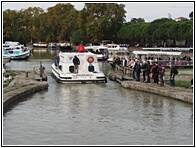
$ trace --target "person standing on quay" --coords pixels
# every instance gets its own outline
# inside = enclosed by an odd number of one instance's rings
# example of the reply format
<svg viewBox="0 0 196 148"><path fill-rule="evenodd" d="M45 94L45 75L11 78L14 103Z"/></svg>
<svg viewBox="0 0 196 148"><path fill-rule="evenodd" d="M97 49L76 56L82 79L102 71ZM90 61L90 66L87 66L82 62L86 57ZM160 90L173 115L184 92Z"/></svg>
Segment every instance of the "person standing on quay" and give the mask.
<svg viewBox="0 0 196 148"><path fill-rule="evenodd" d="M146 63L145 75L146 73L147 79L146 83L150 83L150 68L151 70L150 62L148 60Z"/></svg>
<svg viewBox="0 0 196 148"><path fill-rule="evenodd" d="M161 87L164 86L164 82L163 78L164 72L164 68L165 67L161 66L161 64L159 64L159 71L158 69L159 73L158 72L160 80L160 85Z"/></svg>
<svg viewBox="0 0 196 148"><path fill-rule="evenodd" d="M145 79L146 73L146 61L143 61L142 65L141 70L143 74L143 82L145 82L146 78Z"/></svg>
<svg viewBox="0 0 196 148"><path fill-rule="evenodd" d="M175 87L175 75L178 74L178 70L174 67L171 65L169 65L170 69L170 83L171 87Z"/></svg>
<svg viewBox="0 0 196 148"><path fill-rule="evenodd" d="M154 83L158 84L159 80L158 77L159 71L158 72L159 68L159 67L158 63L155 63L155 68L153 69L154 77L153 76L154 80Z"/></svg>
<svg viewBox="0 0 196 148"><path fill-rule="evenodd" d="M138 59L137 61L133 69L134 69L135 77L136 81L140 81L140 76L141 68L140 61Z"/></svg>

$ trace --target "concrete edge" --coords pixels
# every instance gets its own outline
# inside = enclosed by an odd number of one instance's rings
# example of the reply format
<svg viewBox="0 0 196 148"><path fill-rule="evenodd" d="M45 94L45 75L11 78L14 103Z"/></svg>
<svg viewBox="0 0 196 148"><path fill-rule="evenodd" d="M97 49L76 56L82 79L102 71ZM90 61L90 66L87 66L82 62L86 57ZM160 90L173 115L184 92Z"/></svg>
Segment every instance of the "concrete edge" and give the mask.
<svg viewBox="0 0 196 148"><path fill-rule="evenodd" d="M3 111L4 111L9 107L15 102L19 100L23 97L36 92L41 91L45 89L48 89L48 85L49 86L47 82L44 82L40 83L37 84L31 85L25 87L19 88L21 89L14 90L10 92L4 94L3 97Z"/></svg>
<svg viewBox="0 0 196 148"><path fill-rule="evenodd" d="M108 75L110 80L116 81L120 83L124 88L127 88L139 91L141 91L154 94L175 99L178 100L193 104L193 94L187 92L183 92L178 90L172 90L168 88L160 89L162 87L152 87L149 85L145 83L142 83L134 81L122 81L117 79L115 75L115 73L109 73L109 75Z"/></svg>

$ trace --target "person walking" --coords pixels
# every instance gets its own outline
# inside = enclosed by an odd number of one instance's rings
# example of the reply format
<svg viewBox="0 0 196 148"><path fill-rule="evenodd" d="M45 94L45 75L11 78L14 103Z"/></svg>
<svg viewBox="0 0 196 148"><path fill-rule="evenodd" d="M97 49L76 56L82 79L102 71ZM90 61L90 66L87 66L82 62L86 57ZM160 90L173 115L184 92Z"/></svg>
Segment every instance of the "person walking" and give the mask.
<svg viewBox="0 0 196 148"><path fill-rule="evenodd" d="M176 67L174 67L171 65L169 65L170 69L170 83L171 87L175 87L175 75L178 74L178 69L177 71Z"/></svg>
<svg viewBox="0 0 196 148"><path fill-rule="evenodd" d="M74 73L78 73L78 65L80 65L80 61L78 57L75 55L75 57L73 59L74 69Z"/></svg>

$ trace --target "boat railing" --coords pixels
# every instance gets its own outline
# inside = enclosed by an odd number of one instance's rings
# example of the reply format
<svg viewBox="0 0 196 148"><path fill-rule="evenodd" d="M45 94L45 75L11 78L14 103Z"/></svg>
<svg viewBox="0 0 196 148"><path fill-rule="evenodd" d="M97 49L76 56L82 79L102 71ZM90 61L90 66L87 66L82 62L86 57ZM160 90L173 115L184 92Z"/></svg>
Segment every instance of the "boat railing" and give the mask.
<svg viewBox="0 0 196 148"><path fill-rule="evenodd" d="M180 66L184 67L185 66L193 66L193 60L171 60L173 61L169 60L158 60L153 62L156 62L162 65L163 66L167 66L172 65L177 66L181 67Z"/></svg>

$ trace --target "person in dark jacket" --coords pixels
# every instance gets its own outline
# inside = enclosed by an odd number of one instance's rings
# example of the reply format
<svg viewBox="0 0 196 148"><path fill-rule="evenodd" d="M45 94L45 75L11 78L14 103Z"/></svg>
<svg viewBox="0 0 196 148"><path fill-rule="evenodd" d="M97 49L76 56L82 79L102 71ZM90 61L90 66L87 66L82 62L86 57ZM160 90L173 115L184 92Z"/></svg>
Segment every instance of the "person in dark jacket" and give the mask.
<svg viewBox="0 0 196 148"><path fill-rule="evenodd" d="M141 68L141 70L143 74L143 82L145 82L146 78L146 61L143 61Z"/></svg>
<svg viewBox="0 0 196 148"><path fill-rule="evenodd" d="M145 75L146 73L147 79L146 83L150 83L150 72L151 68L150 63L148 60L146 63Z"/></svg>
<svg viewBox="0 0 196 148"><path fill-rule="evenodd" d="M171 65L169 65L170 69L170 83L171 87L175 87L175 75L178 73L176 67L174 67Z"/></svg>
<svg viewBox="0 0 196 148"><path fill-rule="evenodd" d="M136 81L140 81L140 76L141 68L140 61L138 60L135 65L133 69L134 69L135 77Z"/></svg>
<svg viewBox="0 0 196 148"><path fill-rule="evenodd" d="M114 63L118 65L122 64L121 63L120 57L117 56L115 59Z"/></svg>
<svg viewBox="0 0 196 148"><path fill-rule="evenodd" d="M154 74L154 83L158 84L159 80L158 78L159 74L158 76L159 72L159 67L158 63L155 63L155 67L153 72Z"/></svg>
<svg viewBox="0 0 196 148"><path fill-rule="evenodd" d="M74 69L74 73L78 73L78 65L80 65L80 61L78 57L75 55L75 57L73 59Z"/></svg>
<svg viewBox="0 0 196 148"><path fill-rule="evenodd" d="M59 64L60 58L58 52L54 59L54 61L56 68L59 68Z"/></svg>

